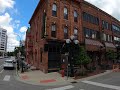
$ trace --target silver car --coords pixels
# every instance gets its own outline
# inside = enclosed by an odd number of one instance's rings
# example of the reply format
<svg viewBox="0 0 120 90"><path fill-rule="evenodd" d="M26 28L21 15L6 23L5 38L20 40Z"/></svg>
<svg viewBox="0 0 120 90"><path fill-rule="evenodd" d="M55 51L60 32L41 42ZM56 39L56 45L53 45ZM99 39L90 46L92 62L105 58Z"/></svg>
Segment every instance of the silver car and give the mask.
<svg viewBox="0 0 120 90"><path fill-rule="evenodd" d="M14 64L13 60L5 60L4 65L3 63L3 68L6 69L14 69Z"/></svg>

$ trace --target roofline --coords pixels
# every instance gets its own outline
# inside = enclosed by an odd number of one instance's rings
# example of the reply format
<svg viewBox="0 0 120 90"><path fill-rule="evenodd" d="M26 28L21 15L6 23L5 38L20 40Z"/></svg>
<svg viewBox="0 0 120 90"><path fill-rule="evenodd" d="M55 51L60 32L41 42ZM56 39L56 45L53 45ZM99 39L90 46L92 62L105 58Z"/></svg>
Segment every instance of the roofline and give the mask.
<svg viewBox="0 0 120 90"><path fill-rule="evenodd" d="M40 5L40 3L44 1L45 0L40 0L34 11L32 16L30 20L29 21L29 25L31 21L39 9Z"/></svg>
<svg viewBox="0 0 120 90"><path fill-rule="evenodd" d="M115 20L120 23L120 21L118 19L104 11L96 6L86 1L83 2L93 7L97 10L98 10L104 14L108 15L109 17Z"/></svg>
<svg viewBox="0 0 120 90"><path fill-rule="evenodd" d="M81 2L85 3L93 7L97 10L98 10L103 13L107 15L113 19L120 23L120 21L116 18L113 16L102 10L96 6L84 0L75 0L75 1L80 3ZM30 25L31 20L32 20L39 9L41 2L45 1L44 0L40 0L31 18L29 22Z"/></svg>

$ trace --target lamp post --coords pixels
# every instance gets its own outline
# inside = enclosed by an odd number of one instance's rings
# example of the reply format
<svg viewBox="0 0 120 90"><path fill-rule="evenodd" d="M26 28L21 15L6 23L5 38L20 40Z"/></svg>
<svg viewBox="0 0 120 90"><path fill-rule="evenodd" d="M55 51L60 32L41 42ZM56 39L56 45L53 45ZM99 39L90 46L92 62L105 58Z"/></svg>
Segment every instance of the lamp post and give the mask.
<svg viewBox="0 0 120 90"><path fill-rule="evenodd" d="M73 49L75 49L71 47L74 47L75 43L76 45L79 44L79 41L75 39L75 36L73 35L69 37L71 38L70 39L66 39L66 44L68 44L68 51L69 53L68 57L69 61L68 59L68 64L70 67L70 76L73 77L74 76L74 72L73 59ZM68 70L69 70L69 69L68 68Z"/></svg>
<svg viewBox="0 0 120 90"><path fill-rule="evenodd" d="M24 71L23 66L24 68L23 60L24 60L22 56L21 58L21 54L22 54L20 50L19 50L18 54L19 52L20 54L18 58L20 60L17 61L17 65L18 69L16 70L19 70L19 66L21 63L21 73L25 72ZM23 45L21 41L21 36L19 34L15 33L13 33L19 37L20 41L19 40L20 45L18 45L22 48Z"/></svg>

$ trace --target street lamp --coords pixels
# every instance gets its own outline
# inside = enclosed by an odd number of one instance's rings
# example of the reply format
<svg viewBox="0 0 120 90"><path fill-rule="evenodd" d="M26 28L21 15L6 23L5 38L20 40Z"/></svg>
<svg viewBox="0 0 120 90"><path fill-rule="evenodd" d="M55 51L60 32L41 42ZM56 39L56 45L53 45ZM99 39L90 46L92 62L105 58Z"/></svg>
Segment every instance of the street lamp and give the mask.
<svg viewBox="0 0 120 90"><path fill-rule="evenodd" d="M79 41L75 39L75 36L73 35L69 37L71 38L70 39L66 39L66 44L68 44L68 51L69 53L68 58L69 58L68 62L69 60L68 64L70 67L70 75L71 77L75 75L73 75L74 73L73 59L73 49L72 51L73 48L71 47L75 47L73 46L79 44Z"/></svg>
<svg viewBox="0 0 120 90"><path fill-rule="evenodd" d="M23 66L24 68L24 63L23 62L24 58L22 57L21 56L22 53L20 51L20 49L18 53L20 53L19 58L18 56L19 59L17 63L18 70L17 68L18 71L19 69L19 65L21 62L21 73L25 72L24 71ZM22 41L21 40L21 36L19 34L15 33L13 33L19 37L20 41L19 40L20 45L18 46L23 47Z"/></svg>

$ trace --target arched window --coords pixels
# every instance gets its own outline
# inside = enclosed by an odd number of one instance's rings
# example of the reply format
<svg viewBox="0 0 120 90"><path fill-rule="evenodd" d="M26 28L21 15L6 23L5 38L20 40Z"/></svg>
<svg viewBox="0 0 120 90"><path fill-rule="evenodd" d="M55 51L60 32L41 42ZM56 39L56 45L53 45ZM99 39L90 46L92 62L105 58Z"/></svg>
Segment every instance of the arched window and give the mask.
<svg viewBox="0 0 120 90"><path fill-rule="evenodd" d="M56 37L56 24L52 24L51 31L51 37Z"/></svg>
<svg viewBox="0 0 120 90"><path fill-rule="evenodd" d="M68 27L65 26L64 29L64 39L68 39Z"/></svg>
<svg viewBox="0 0 120 90"><path fill-rule="evenodd" d="M74 22L77 22L78 20L78 14L76 10L74 12Z"/></svg>
<svg viewBox="0 0 120 90"><path fill-rule="evenodd" d="M74 33L75 39L78 39L78 29L76 28L74 28Z"/></svg>
<svg viewBox="0 0 120 90"><path fill-rule="evenodd" d="M64 19L68 19L68 10L65 6L64 9Z"/></svg>
<svg viewBox="0 0 120 90"><path fill-rule="evenodd" d="M57 16L57 5L55 4L53 4L52 9L52 16Z"/></svg>

